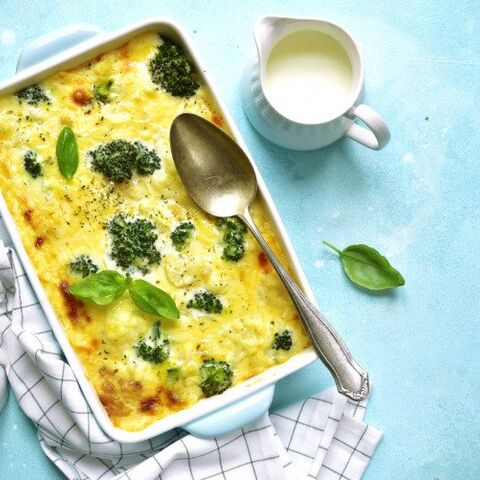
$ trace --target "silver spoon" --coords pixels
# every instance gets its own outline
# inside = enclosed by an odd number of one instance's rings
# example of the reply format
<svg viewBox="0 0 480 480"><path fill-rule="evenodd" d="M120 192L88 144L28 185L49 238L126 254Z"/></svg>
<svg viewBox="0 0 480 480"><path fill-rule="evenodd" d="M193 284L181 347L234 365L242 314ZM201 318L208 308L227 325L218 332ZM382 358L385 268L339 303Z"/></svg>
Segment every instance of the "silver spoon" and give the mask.
<svg viewBox="0 0 480 480"><path fill-rule="evenodd" d="M211 123L196 115L185 113L175 118L170 131L170 142L173 159L179 174L190 196L201 208L210 214L219 217L237 216L243 220L265 252L282 280L296 307L314 348L320 358L331 373L340 393L354 400L360 400L366 397L369 391L368 374L356 363L345 344L338 334L300 289L278 260L258 230L249 211L249 207L256 195L257 185L255 173L251 163L243 151L228 135Z"/></svg>

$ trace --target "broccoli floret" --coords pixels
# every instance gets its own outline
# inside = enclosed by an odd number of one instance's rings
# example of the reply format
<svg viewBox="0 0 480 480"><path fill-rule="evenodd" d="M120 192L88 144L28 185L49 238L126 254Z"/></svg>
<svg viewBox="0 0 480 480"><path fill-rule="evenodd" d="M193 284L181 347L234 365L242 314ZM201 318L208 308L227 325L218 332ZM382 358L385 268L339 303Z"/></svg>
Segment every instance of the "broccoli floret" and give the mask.
<svg viewBox="0 0 480 480"><path fill-rule="evenodd" d="M283 350L287 351L291 349L293 343L292 338L292 332L288 330L284 330L279 332L275 333L272 348L276 350Z"/></svg>
<svg viewBox="0 0 480 480"><path fill-rule="evenodd" d="M193 78L194 70L192 62L186 56L182 48L167 38L161 37L163 42L158 48L157 52L150 63L150 71L153 82L159 85L174 96L189 98L194 95L199 86L198 82Z"/></svg>
<svg viewBox="0 0 480 480"><path fill-rule="evenodd" d="M181 251L186 244L192 233L195 228L194 224L189 221L180 223L170 235L171 240L173 245L177 251Z"/></svg>
<svg viewBox="0 0 480 480"><path fill-rule="evenodd" d="M114 218L110 220L108 227L112 242L111 255L117 265L125 270L135 268L144 274L148 272L148 266L160 263L161 255L154 244L158 237L154 224L147 219L141 218L129 220L122 214L117 214Z"/></svg>
<svg viewBox="0 0 480 480"><path fill-rule="evenodd" d="M160 330L158 322L153 325L149 336L141 338L135 347L138 356L147 361L154 364L158 364L161 363L167 359L170 351L170 347L168 339L160 339Z"/></svg>
<svg viewBox="0 0 480 480"><path fill-rule="evenodd" d="M160 168L161 160L153 149L149 149L139 142L130 142L123 140L113 140L94 149L89 152L92 160L92 169L97 172L102 173L107 179L116 183L121 183L126 180L130 180L135 169L141 175L147 175L152 174L155 170Z"/></svg>
<svg viewBox="0 0 480 480"><path fill-rule="evenodd" d="M218 361L212 358L204 361L200 369L200 379L201 381L200 386L204 394L208 397L222 393L232 384L233 373L229 364L224 361Z"/></svg>
<svg viewBox="0 0 480 480"><path fill-rule="evenodd" d="M178 382L182 376L182 371L180 367L174 367L167 370L167 381L172 384Z"/></svg>
<svg viewBox="0 0 480 480"><path fill-rule="evenodd" d="M222 258L231 261L237 262L244 256L245 250L245 236L247 229L243 222L236 217L228 217L226 218L221 218L217 221L217 225L224 230L223 240L225 245L224 246Z"/></svg>
<svg viewBox="0 0 480 480"><path fill-rule="evenodd" d="M207 313L221 313L223 309L223 305L218 297L210 291L205 290L195 294L193 298L187 303L187 308L205 311Z"/></svg>
<svg viewBox="0 0 480 480"><path fill-rule="evenodd" d="M113 84L113 80L109 79L108 81L103 83L94 85L93 90L93 95L96 101L100 103L107 103L109 99L110 91L111 93L111 88Z"/></svg>
<svg viewBox="0 0 480 480"><path fill-rule="evenodd" d="M136 150L132 143L122 140L115 140L99 146L95 149L90 151L90 155L92 159L92 169L103 174L107 179L117 183L121 183L132 178L134 168L136 159Z"/></svg>
<svg viewBox="0 0 480 480"><path fill-rule="evenodd" d="M40 176L42 176L42 165L38 162L38 158L36 153L28 149L24 156L24 167L27 172L31 177L35 179Z"/></svg>
<svg viewBox="0 0 480 480"><path fill-rule="evenodd" d="M69 267L72 272L81 275L83 278L91 274L98 272L99 268L88 255L79 255L76 259L69 264Z"/></svg>
<svg viewBox="0 0 480 480"><path fill-rule="evenodd" d="M160 168L161 161L154 149L149 149L140 142L136 141L133 144L136 149L136 160L135 167L138 174L143 175L151 175L156 170Z"/></svg>
<svg viewBox="0 0 480 480"><path fill-rule="evenodd" d="M19 103L21 104L24 102L33 106L37 106L41 103L51 104L51 102L49 97L41 86L36 84L28 87L16 93Z"/></svg>

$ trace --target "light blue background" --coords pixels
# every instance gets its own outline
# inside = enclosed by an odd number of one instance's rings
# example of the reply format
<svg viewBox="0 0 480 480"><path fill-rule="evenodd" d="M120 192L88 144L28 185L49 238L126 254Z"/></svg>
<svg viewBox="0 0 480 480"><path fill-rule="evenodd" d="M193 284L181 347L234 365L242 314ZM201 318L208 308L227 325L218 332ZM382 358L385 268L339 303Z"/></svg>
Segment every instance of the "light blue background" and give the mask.
<svg viewBox="0 0 480 480"><path fill-rule="evenodd" d="M10 77L22 47L37 36L70 22L91 22L111 31L150 16L166 15L179 21L191 35L255 158L275 200L324 313L337 326L362 364L369 370L375 385L366 419L386 434L365 476L367 480L389 479L472 480L480 478L479 368L480 364L479 242L480 224L480 143L479 124L480 76L480 1L362 2L305 0L301 1L137 1L133 0L65 2L2 0L0 4L0 78ZM342 23L359 42L366 62L366 101L383 114L392 130L392 141L382 152L373 152L345 139L323 150L300 154L278 148L261 139L247 122L239 102L239 80L243 63L254 49L251 31L254 20L267 13L320 16ZM55 479L61 477L39 449L35 432L11 396L7 407L0 417L0 479ZM354 243L367 243L380 249L406 277L406 287L387 294L373 295L354 287L346 279L335 256L320 244L324 238L342 247ZM326 388L332 382L321 365L316 364L278 384L275 406L295 401Z"/></svg>

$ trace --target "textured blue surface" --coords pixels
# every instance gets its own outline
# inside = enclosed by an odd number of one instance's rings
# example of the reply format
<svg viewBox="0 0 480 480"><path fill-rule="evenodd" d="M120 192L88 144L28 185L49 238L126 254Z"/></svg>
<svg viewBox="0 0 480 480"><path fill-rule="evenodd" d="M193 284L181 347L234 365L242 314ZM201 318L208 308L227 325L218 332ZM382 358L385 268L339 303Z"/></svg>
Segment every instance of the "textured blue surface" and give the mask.
<svg viewBox="0 0 480 480"><path fill-rule="evenodd" d="M409 2L385 1L377 3L309 0L297 1L197 1L119 0L107 6L107 2L65 2L2 0L0 7L0 78L10 77L22 47L37 36L70 22L91 22L111 31L148 16L166 15L179 21L191 35L233 114L267 182L325 314L338 327L361 362L369 370L375 385L366 420L385 431L385 437L365 476L367 480L389 479L474 480L480 477L480 419L478 405L480 354L480 303L478 297L480 202L478 103L480 96L480 1ZM254 20L265 13L322 16L342 23L359 42L366 64L366 101L382 113L392 129L392 140L385 150L375 153L346 140L318 152L294 153L276 147L259 138L248 124L239 103L239 79L244 61L254 51L251 31ZM62 478L40 452L35 433L10 396L8 408L0 415L0 478L33 479ZM406 287L386 295L372 295L353 287L343 275L336 257L320 244L325 238L340 246L363 242L378 247L406 277ZM316 364L278 384L275 405L293 402L332 384L322 365Z"/></svg>

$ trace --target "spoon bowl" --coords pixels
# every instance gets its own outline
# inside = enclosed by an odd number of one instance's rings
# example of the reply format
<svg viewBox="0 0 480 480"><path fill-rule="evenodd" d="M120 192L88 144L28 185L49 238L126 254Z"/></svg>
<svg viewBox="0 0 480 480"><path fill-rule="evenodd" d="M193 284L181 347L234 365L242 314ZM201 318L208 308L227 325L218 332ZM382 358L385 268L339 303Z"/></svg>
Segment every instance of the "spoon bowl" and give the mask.
<svg viewBox="0 0 480 480"><path fill-rule="evenodd" d="M239 146L226 134L216 126L201 117L184 112L175 119L170 130L170 139L172 156L178 172L189 194L199 207L212 215L219 217L238 216L247 226L262 248L284 284L298 312L307 333L317 354L331 373L341 394L355 400L361 400L367 396L369 391L368 374L355 362L343 340L301 290L277 258L257 228L248 208L256 196L257 183L254 169L249 159Z"/></svg>
<svg viewBox="0 0 480 480"><path fill-rule="evenodd" d="M185 113L177 116L171 127L170 135L172 154L178 172L187 190L194 201L204 210L210 214L219 217L242 215L255 198L257 187L256 175L251 163L246 155L228 135L211 123L194 114Z"/></svg>

